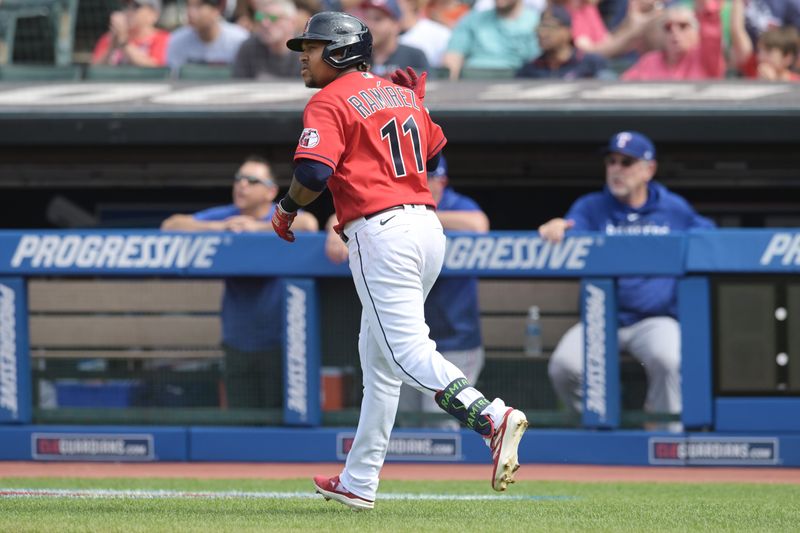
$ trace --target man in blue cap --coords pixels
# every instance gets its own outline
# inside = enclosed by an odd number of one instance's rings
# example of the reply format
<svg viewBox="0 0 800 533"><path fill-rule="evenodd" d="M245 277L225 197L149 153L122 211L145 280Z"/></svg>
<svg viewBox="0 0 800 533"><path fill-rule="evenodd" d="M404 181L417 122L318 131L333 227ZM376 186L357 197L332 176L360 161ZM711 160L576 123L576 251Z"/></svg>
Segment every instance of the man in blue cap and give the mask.
<svg viewBox="0 0 800 533"><path fill-rule="evenodd" d="M564 218L555 218L538 227L541 238L551 242L561 242L567 230L596 231L611 235L661 235L698 228L714 228L714 223L696 212L685 199L653 180L657 167L655 148L651 140L640 132L624 131L612 136L605 151L606 185L603 190L583 195L575 201ZM680 368L680 326L677 321L676 282L674 278L652 277L618 278L617 291L618 315L618 343L620 351L629 353L644 364L649 386L644 410L660 413L679 414L681 409ZM582 408L583 346L583 326L579 323L568 330L559 342L549 362L549 374L555 390L565 404L576 411ZM680 429L676 423L669 429Z"/></svg>

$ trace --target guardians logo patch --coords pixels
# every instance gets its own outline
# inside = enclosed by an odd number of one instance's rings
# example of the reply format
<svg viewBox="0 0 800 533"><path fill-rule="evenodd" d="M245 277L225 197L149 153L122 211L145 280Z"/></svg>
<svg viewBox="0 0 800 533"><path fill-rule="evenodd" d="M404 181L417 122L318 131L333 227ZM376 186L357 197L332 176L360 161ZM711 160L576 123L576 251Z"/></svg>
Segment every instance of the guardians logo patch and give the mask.
<svg viewBox="0 0 800 533"><path fill-rule="evenodd" d="M320 140L320 136L317 130L312 128L305 128L301 134L299 141L299 145L304 148L312 148L318 145Z"/></svg>

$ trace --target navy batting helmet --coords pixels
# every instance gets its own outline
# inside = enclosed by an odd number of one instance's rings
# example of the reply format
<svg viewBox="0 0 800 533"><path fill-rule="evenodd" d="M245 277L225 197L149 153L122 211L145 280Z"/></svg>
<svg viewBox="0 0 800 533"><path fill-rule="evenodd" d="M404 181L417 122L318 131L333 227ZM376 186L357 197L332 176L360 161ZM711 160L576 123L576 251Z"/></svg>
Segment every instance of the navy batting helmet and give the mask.
<svg viewBox="0 0 800 533"><path fill-rule="evenodd" d="M315 40L328 42L323 51L322 57L324 61L335 68L341 69L362 63L367 64L371 58L372 50L372 36L367 26L359 19L351 15L340 12L321 12L311 17L308 21L302 34L287 41L287 47L294 51L302 51L302 42L308 40Z"/></svg>

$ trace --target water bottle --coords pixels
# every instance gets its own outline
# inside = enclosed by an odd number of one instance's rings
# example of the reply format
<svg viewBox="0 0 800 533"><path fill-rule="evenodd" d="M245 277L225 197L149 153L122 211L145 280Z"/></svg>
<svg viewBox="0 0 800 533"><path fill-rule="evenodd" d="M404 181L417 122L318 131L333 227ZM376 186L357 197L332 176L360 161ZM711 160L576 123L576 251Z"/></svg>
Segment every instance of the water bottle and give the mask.
<svg viewBox="0 0 800 533"><path fill-rule="evenodd" d="M529 357L540 357L542 354L542 343L540 317L540 312L539 307L534 305L529 308L526 326L524 349L525 355Z"/></svg>

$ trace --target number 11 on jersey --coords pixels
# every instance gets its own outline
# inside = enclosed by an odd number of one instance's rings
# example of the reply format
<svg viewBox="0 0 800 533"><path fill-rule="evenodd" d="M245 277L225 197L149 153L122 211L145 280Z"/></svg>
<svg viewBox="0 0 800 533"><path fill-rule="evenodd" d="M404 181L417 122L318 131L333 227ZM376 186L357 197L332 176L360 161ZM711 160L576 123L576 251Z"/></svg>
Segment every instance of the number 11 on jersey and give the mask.
<svg viewBox="0 0 800 533"><path fill-rule="evenodd" d="M396 118L393 118L380 129L382 139L388 139L388 142L393 162L395 177L400 178L406 176L406 169L400 142L401 141ZM402 124L402 130L403 136L410 136L414 154L414 161L417 172L421 173L425 171L424 164L421 152L421 146L419 130L413 116L410 115Z"/></svg>

